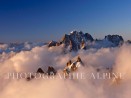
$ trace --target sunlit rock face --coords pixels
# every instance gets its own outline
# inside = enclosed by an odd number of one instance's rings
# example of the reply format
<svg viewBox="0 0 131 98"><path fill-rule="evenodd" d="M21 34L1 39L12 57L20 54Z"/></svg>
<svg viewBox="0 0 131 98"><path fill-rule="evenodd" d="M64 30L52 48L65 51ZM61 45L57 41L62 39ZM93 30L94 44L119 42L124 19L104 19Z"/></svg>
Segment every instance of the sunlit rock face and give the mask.
<svg viewBox="0 0 131 98"><path fill-rule="evenodd" d="M63 71L63 72L66 76L67 78L71 72L72 73L76 71L78 71L79 67L83 66L84 68L84 64L80 57L79 56L74 60L69 60L66 65L66 66Z"/></svg>

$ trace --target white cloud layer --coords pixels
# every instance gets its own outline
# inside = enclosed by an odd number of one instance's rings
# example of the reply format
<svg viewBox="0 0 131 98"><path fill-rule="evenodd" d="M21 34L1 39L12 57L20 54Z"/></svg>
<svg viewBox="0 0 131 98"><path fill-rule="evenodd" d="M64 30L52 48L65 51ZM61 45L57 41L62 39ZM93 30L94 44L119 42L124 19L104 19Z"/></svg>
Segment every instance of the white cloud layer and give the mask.
<svg viewBox="0 0 131 98"><path fill-rule="evenodd" d="M3 98L130 98L131 94L130 92L131 88L131 59L130 61L131 55L131 46L126 44L122 46L114 48L105 48L97 49L81 50L77 53L71 52L66 54L62 53L62 46L48 48L45 46L32 48L30 51L22 51L18 53L13 52L7 53L2 53L0 56L1 61L0 64L0 97ZM85 65L85 66L80 68L79 72L89 73L93 72L96 73L96 69L99 68L104 72L109 66L109 68L113 68L113 72L123 73L125 74L124 79L120 80L120 84L114 84L113 85L112 80L96 79L76 79L72 80L68 79L53 79L55 80L47 79L35 79L31 81L26 81L25 79L15 80L9 79L11 80L4 79L4 75L9 72L36 72L39 67L42 67L43 70L46 71L48 66L52 66L59 72L61 72L66 65L67 62L71 59L77 56L78 55L79 55ZM58 75L55 76L58 77ZM6 46L1 46L4 47Z"/></svg>

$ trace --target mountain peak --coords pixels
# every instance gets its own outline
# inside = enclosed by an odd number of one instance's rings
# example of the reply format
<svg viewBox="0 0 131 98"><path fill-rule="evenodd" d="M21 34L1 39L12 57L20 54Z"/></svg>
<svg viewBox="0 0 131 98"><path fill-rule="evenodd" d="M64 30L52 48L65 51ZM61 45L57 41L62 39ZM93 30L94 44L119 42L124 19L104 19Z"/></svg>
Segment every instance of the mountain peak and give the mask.
<svg viewBox="0 0 131 98"><path fill-rule="evenodd" d="M69 34L65 34L60 41L56 42L57 41L51 41L48 45L48 47L57 46L61 45L62 43L63 45L65 50L70 51L78 51L79 49L83 49L85 50L89 48L90 47L95 48L95 47L99 48L104 47L115 47L120 45L123 44L124 41L122 36L118 35L110 35L104 36L106 37L102 40L94 40L92 36L88 33L83 33L82 31L78 31L74 30L75 31L71 31Z"/></svg>
<svg viewBox="0 0 131 98"><path fill-rule="evenodd" d="M74 50L72 51L76 51L81 48L81 44L83 44L83 42L93 41L94 40L92 36L90 34L86 33L85 34L81 31L71 31L69 35L65 34L61 41L61 43L65 44L65 47L68 47L69 46L71 51Z"/></svg>
<svg viewBox="0 0 131 98"><path fill-rule="evenodd" d="M123 37L119 35L107 35L106 37L105 35L105 40L107 40L113 43L117 46L124 42Z"/></svg>

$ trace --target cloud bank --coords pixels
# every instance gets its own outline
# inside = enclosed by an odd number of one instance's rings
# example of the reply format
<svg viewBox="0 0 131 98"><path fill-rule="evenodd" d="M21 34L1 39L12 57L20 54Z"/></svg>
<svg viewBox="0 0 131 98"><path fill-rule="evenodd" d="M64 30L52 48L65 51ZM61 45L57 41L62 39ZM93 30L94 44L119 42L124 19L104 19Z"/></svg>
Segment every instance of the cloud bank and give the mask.
<svg viewBox="0 0 131 98"><path fill-rule="evenodd" d="M97 49L92 48L87 50L80 50L76 52L63 53L63 46L53 47L48 48L46 45L42 46L41 47L37 46L33 48L29 51L22 51L18 53L14 52L4 53L0 54L1 61L0 64L0 82L1 80L0 89L0 94L1 98L38 98L42 97L49 98L69 98L67 97L76 98L130 98L131 94L130 92L131 88L131 60L130 62L131 54L131 46L126 44L124 44L124 45L120 47L110 48L103 48ZM45 71L46 71L48 66L53 66L58 72L62 72L62 71L66 65L67 62L71 59L79 55L85 65L85 66L80 68L78 71L80 72L87 73L97 73L96 69L100 68L100 72L107 72L106 68L113 68L112 72L124 73L124 79L120 80L119 84L115 84L112 80L102 79L72 79L74 80L66 79L35 79L31 81L27 81L24 79L17 80L9 79L5 79L4 76L9 72L36 72L39 67L40 67ZM1 46L5 48L7 46ZM58 75L54 76L58 78Z"/></svg>

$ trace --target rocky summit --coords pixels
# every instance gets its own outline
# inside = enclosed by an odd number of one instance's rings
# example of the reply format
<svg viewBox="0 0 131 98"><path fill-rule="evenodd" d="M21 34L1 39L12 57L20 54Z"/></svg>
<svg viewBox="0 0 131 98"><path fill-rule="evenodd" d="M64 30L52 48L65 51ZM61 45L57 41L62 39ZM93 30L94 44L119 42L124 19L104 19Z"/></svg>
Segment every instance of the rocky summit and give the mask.
<svg viewBox="0 0 131 98"><path fill-rule="evenodd" d="M84 33L81 31L74 31L70 32L70 34L65 34L62 39L58 42L53 41L49 42L48 47L57 46L61 45L62 44L66 45L65 46L65 48L69 47L70 49L70 51L76 51L80 49L86 49L86 42L90 42L94 41L93 37L88 33Z"/></svg>
<svg viewBox="0 0 131 98"><path fill-rule="evenodd" d="M83 49L85 50L89 48L100 48L115 47L121 45L124 43L124 40L122 36L118 35L108 35L104 37L106 38L102 39L98 40L99 39L95 39L88 33L84 33L81 31L73 31L68 34L65 34L61 39L60 41L56 42L57 41L52 41L48 43L48 47L57 46L61 45L62 44L64 45L64 49L69 49L69 51L78 51L79 49Z"/></svg>
<svg viewBox="0 0 131 98"><path fill-rule="evenodd" d="M115 35L107 35L106 37L105 35L105 40L107 40L113 43L117 46L123 43L124 41L122 37L123 36Z"/></svg>

